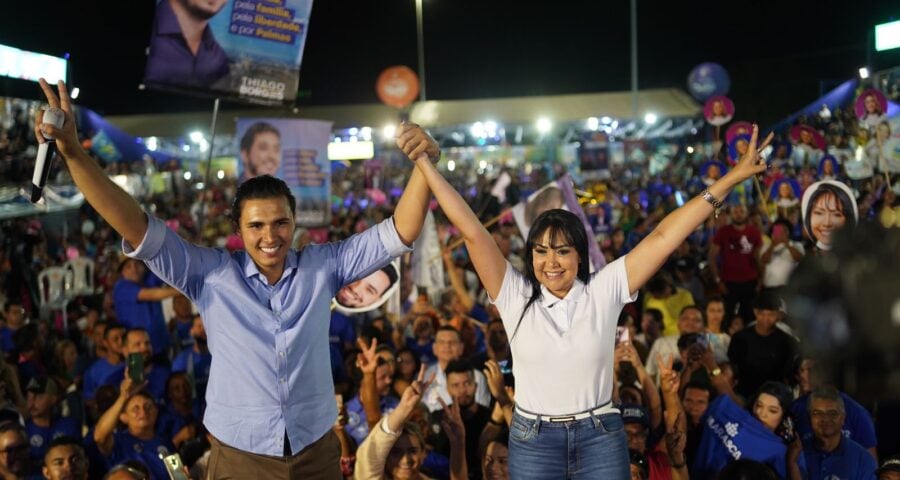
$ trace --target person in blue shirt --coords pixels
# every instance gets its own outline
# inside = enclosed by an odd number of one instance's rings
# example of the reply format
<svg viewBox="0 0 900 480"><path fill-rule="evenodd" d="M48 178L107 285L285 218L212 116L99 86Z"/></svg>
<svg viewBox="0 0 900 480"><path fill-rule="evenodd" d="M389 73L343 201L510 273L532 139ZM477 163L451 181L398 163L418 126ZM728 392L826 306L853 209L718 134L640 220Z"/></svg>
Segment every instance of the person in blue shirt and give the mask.
<svg viewBox="0 0 900 480"><path fill-rule="evenodd" d="M152 287L145 284L145 279L147 274L145 265L141 261L129 258L124 258L119 265L120 277L113 286L113 299L117 319L128 328L142 328L149 333L154 352L161 354L168 352L171 342L159 302L163 299L176 296L179 292L174 288L167 286Z"/></svg>
<svg viewBox="0 0 900 480"><path fill-rule="evenodd" d="M363 375L359 393L346 404L346 409L348 417L345 429L359 446L370 432L370 425L376 424L380 418L370 420L365 410L373 408L377 401L377 411L383 416L395 409L400 401L392 395L392 370L390 365L377 355L374 341L371 348L367 347L360 341L363 353L358 355L358 364ZM377 399L373 398L367 409L362 399L364 395L370 395L377 392Z"/></svg>
<svg viewBox="0 0 900 480"><path fill-rule="evenodd" d="M137 354L143 356L144 379L147 383L146 389L158 402L164 398L166 381L170 373L169 369L163 366L155 365L152 361L152 348L148 332L141 328L133 328L126 332L122 349L124 361L108 374L101 385L117 385L127 372L127 360L130 354Z"/></svg>
<svg viewBox="0 0 900 480"><path fill-rule="evenodd" d="M0 346L5 356L9 357L15 349L13 338L15 332L24 324L25 318L25 309L20 301L16 300L7 300L4 305L3 316L6 324L0 328Z"/></svg>
<svg viewBox="0 0 900 480"><path fill-rule="evenodd" d="M332 377L335 384L339 384L348 381L347 372L344 363L344 353L353 349L356 341L356 334L351 317L336 310L331 311L331 318L329 328L329 348L331 364Z"/></svg>
<svg viewBox="0 0 900 480"><path fill-rule="evenodd" d="M39 142L47 141L44 133L53 137L74 181L92 207L123 237L123 249L130 257L144 261L154 273L187 296L194 303L205 320L212 360L204 423L210 433L215 467L239 479L285 476L340 479L340 448L332 427L338 415L329 361L328 322L331 301L338 289L387 265L394 258L408 251L420 234L431 195L421 170L414 169L391 217L346 240L322 245L309 245L299 251L291 248L296 216L296 199L284 181L265 175L248 179L238 187L231 210L232 223L245 248L235 252L198 246L184 240L153 215L146 214L131 196L109 179L94 159L85 152L78 139L72 105L64 82L58 82L58 95L44 79L39 82L51 108L61 108L65 119L62 129L42 122L43 112L35 118L35 134ZM437 143L415 124L403 124L398 130L397 146L408 157L420 163L436 162L440 157Z"/></svg>
<svg viewBox="0 0 900 480"><path fill-rule="evenodd" d="M45 479L52 480L89 480L89 460L79 438L62 436L56 438L51 442L43 459L42 472Z"/></svg>
<svg viewBox="0 0 900 480"><path fill-rule="evenodd" d="M189 349L183 350L174 360L172 364L172 372L185 372L192 385L196 399L204 399L208 382L212 359L208 346L207 336L202 319L199 315L195 315L190 332L194 345Z"/></svg>
<svg viewBox="0 0 900 480"><path fill-rule="evenodd" d="M156 435L155 428L158 417L158 408L155 399L143 389L147 383L136 384L126 375L120 385L119 393L114 404L103 413L93 432L93 440L102 456L106 459L108 465L115 465L128 460L138 460L149 468L151 480L165 480L169 478L166 468L159 456L162 447L168 452L173 451L173 446L169 440ZM121 430L116 430L117 422L124 424L125 428Z"/></svg>
<svg viewBox="0 0 900 480"><path fill-rule="evenodd" d="M790 389L780 382L766 382L758 389L756 397L749 402L749 411L738 404L739 399L720 372L713 371L710 375L719 396L710 404L702 420L703 430L695 461L690 473L692 478L710 478L729 463L738 459L750 459L759 461L771 467L780 477L795 480L803 478L806 465L799 439L792 437L792 429L787 410L791 399ZM705 356L711 359L711 351Z"/></svg>
<svg viewBox="0 0 900 480"><path fill-rule="evenodd" d="M157 422L156 431L161 438L170 439L175 448L179 448L187 441L196 437L202 417L202 407L193 394L193 390L186 372L176 372L171 374L167 382L165 407L161 409Z"/></svg>
<svg viewBox="0 0 900 480"><path fill-rule="evenodd" d="M227 55L216 40L208 23L226 4L226 0L209 0L205 1L185 0L160 0L157 5L152 31L151 42L146 66L145 77L146 82L191 87L207 87L229 73L229 63Z"/></svg>
<svg viewBox="0 0 900 480"><path fill-rule="evenodd" d="M103 335L104 355L92 363L85 372L83 379L83 387L82 392L83 396L86 401L93 401L96 390L106 379L111 373L119 368L123 361L122 354L123 342L123 338L125 331L124 325L117 323L112 323L107 325Z"/></svg>
<svg viewBox="0 0 900 480"><path fill-rule="evenodd" d="M877 440L874 423L871 415L868 410L848 395L839 391L844 407L842 431L845 437L857 443L869 451L872 456L877 459ZM809 403L809 392L819 386L821 374L816 367L816 362L810 359L804 359L801 364L796 375L799 385L801 395L791 404L791 413L795 421L795 429L803 442L811 441L813 434L808 407Z"/></svg>
<svg viewBox="0 0 900 480"><path fill-rule="evenodd" d="M66 435L81 439L81 427L79 423L70 418L62 418L55 412L57 403L60 397L59 387L51 377L33 377L26 386L26 399L30 418L25 423L30 449L31 458L34 465L42 464L44 455L51 441L55 438Z"/></svg>
<svg viewBox="0 0 900 480"><path fill-rule="evenodd" d="M841 394L834 387L821 387L808 394L808 410L813 434L812 438L803 441L804 454L808 471L808 480L829 480L835 478L846 480L868 480L874 478L877 465L872 455L864 447L844 436L842 430L845 418L845 407Z"/></svg>

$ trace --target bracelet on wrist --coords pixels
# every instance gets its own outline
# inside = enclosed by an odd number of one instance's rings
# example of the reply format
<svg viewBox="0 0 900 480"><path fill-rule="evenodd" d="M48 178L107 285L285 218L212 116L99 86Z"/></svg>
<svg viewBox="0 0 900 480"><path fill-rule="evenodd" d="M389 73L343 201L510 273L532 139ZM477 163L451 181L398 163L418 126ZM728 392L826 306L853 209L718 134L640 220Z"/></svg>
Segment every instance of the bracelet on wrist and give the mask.
<svg viewBox="0 0 900 480"><path fill-rule="evenodd" d="M717 220L720 210L723 205L723 203L714 197L708 189L704 189L700 194L702 198L713 206L714 210L714 215Z"/></svg>

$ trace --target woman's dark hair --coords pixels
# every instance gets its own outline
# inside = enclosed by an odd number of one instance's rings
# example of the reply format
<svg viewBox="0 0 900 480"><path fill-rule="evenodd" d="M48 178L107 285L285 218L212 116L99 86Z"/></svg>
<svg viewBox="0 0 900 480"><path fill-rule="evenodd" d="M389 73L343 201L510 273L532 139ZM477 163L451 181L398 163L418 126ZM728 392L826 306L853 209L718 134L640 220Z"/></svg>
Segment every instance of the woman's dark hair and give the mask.
<svg viewBox="0 0 900 480"><path fill-rule="evenodd" d="M242 208L244 200L253 199L287 198L292 216L295 217L296 204L296 200L290 189L284 181L269 175L261 175L249 179L243 182L238 188L232 204L231 213L231 218L232 222L239 225Z"/></svg>
<svg viewBox="0 0 900 480"><path fill-rule="evenodd" d="M790 409L793 399L793 395L791 389L785 384L781 382L771 381L767 381L760 387L750 403L751 413L758 399L761 394L768 394L776 398L782 410L782 417L779 427L775 429L775 434L781 437L787 429L792 429L790 417Z"/></svg>
<svg viewBox="0 0 900 480"><path fill-rule="evenodd" d="M820 197L830 194L835 198L840 210L844 214L845 220L844 228L852 228L856 227L857 219L854 214L853 199L849 197L845 191L838 187L827 183L822 183L816 190L812 192L806 207L803 220L804 227L808 233L812 236L812 229L811 225L812 211L815 207L816 203Z"/></svg>
<svg viewBox="0 0 900 480"><path fill-rule="evenodd" d="M535 245L547 231L551 232L553 238L562 238L575 249L579 256L577 279L587 284L590 278L587 234L581 221L574 213L560 209L551 209L540 214L534 221L530 228L524 252L525 275L532 288L532 293L523 310L516 328L510 338L510 342L514 338L520 324L526 312L541 295L541 286L534 271L533 262L533 250Z"/></svg>

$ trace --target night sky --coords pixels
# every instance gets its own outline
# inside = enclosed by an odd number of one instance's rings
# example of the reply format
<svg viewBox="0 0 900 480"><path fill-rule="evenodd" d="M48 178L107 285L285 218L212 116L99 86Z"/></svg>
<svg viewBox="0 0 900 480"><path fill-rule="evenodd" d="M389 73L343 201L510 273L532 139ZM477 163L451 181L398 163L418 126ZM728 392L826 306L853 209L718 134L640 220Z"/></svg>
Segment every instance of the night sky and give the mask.
<svg viewBox="0 0 900 480"><path fill-rule="evenodd" d="M730 72L738 117L772 123L815 99L820 93L855 75L867 58L867 34L875 24L900 17L900 5L896 1L664 2L639 0L640 88L671 87L686 88L686 77L693 66L705 61L719 62ZM455 99L538 95L625 90L630 89L629 38L629 1L588 1L424 0L428 99ZM0 43L53 55L71 54L70 82L81 88L80 103L105 115L210 110L213 101L160 92L139 91L153 12L153 0L31 2L6 0L0 23ZM377 102L373 84L381 69L403 63L417 70L415 0L315 0L300 74L301 106ZM34 83L0 80L0 95L35 96L38 92ZM876 68L900 64L897 53L873 56ZM242 107L225 103L224 108Z"/></svg>

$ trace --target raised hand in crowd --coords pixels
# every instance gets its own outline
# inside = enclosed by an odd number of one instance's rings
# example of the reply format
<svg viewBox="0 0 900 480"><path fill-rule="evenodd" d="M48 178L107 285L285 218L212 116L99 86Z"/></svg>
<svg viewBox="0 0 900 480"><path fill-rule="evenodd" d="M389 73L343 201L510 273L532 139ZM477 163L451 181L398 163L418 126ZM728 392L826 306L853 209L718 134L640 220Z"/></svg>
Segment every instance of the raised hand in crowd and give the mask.
<svg viewBox="0 0 900 480"><path fill-rule="evenodd" d="M511 423L513 410L513 399L510 393L512 391L511 387L506 386L499 364L494 360L489 360L485 362L485 369L481 371L484 373L491 394L496 401L494 411L498 409L501 413L502 420L508 425ZM494 413L492 413L492 420L494 417Z"/></svg>
<svg viewBox="0 0 900 480"><path fill-rule="evenodd" d="M434 380L434 373L426 380L425 375L426 367L423 363L421 367L416 379L404 391L397 408L388 414L387 423L389 431L397 431L413 412L421 400L424 393Z"/></svg>
<svg viewBox="0 0 900 480"><path fill-rule="evenodd" d="M380 407L380 400L375 375L378 365L379 358L376 352L378 341L373 338L370 345L366 345L363 339L358 338L357 343L361 353L357 353L357 359L356 364L362 373L362 379L359 392L360 400L363 406L366 415L369 428L373 428L381 419L382 415Z"/></svg>
<svg viewBox="0 0 900 480"><path fill-rule="evenodd" d="M698 349L697 363L706 369L711 383L717 394L722 395L728 395L738 405L743 405L744 401L734 390L727 376L723 374L721 369L716 362L714 353L709 345L695 345Z"/></svg>
<svg viewBox="0 0 900 480"><path fill-rule="evenodd" d="M450 476L451 480L468 480L468 469L466 457L466 432L464 423L461 417L460 408L456 401L448 405L443 400L439 398L444 414L441 425L450 442L450 461L451 467Z"/></svg>
<svg viewBox="0 0 900 480"><path fill-rule="evenodd" d="M658 358L657 363L660 373L660 387L665 405L666 445L671 467L671 474L673 479L688 479L685 451L687 426L687 422L679 394L680 381L678 373L673 370L673 356L666 356L666 358Z"/></svg>
<svg viewBox="0 0 900 480"><path fill-rule="evenodd" d="M652 378L647 372L634 345L629 341L624 341L617 344L614 353L615 368L614 373L617 379L622 377L620 371L623 363L631 366L637 375L637 379L641 386L641 392L644 401L643 403L647 408L650 418L652 430L656 428L662 423L662 407L660 398L657 387Z"/></svg>

